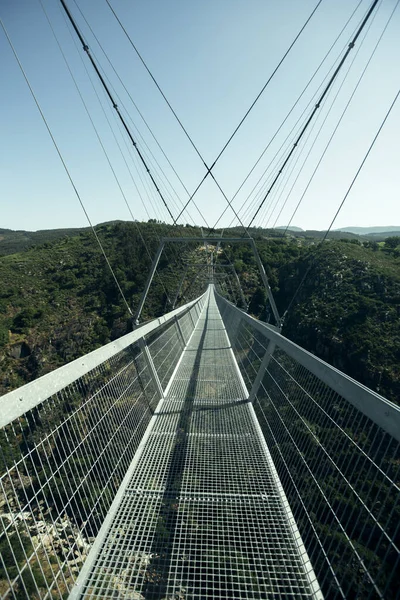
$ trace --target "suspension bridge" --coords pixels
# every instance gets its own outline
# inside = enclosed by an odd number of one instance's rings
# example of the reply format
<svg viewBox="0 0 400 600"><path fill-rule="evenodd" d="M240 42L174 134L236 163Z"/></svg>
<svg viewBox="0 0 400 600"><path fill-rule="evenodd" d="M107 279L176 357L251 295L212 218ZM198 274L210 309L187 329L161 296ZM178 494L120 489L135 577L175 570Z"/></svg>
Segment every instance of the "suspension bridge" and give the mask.
<svg viewBox="0 0 400 600"><path fill-rule="evenodd" d="M400 409L283 337L276 327L257 321L219 295L211 281L201 297L109 344L2 397L1 425L3 465L0 500L2 528L1 589L2 598L175 598L397 598L399 588L399 527Z"/></svg>
<svg viewBox="0 0 400 600"><path fill-rule="evenodd" d="M275 174L246 209L247 228L230 200L211 172L322 2L318 2L285 55L213 163L208 166L167 100L168 105L206 169L206 174L176 216L132 133L131 128L67 5L60 3L157 195L175 226L191 202L204 218L193 198L207 177L212 178L228 204L213 228L200 237L162 238L134 315L94 226L93 232L135 326L132 332L40 378L4 395L0 400L0 598L161 600L230 599L315 599L393 600L400 597L400 408L281 335L282 322L256 244L248 231L282 176L379 3L375 0L358 22L347 46L314 98L315 103L290 143ZM187 266L171 305L172 311L141 324L141 314L164 247L181 243L207 248L207 262L193 265L203 289L200 296L176 308ZM221 244L250 244L275 326L249 316L245 297L233 262L218 263L231 274L242 309L225 298L223 274L218 274L214 264ZM2 20L2 27L89 223L88 214ZM215 229L229 207L245 233L242 238L222 237ZM397 99L397 93L347 193L344 202ZM152 256L135 221L146 254ZM380 37L394 15L395 6ZM140 57L163 96L163 92Z"/></svg>

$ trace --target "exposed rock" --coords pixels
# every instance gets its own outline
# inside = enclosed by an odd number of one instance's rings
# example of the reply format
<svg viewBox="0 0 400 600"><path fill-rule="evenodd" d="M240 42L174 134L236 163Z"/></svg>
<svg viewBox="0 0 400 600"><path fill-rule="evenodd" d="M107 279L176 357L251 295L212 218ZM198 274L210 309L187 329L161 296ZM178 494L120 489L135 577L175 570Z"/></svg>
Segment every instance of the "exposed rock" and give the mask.
<svg viewBox="0 0 400 600"><path fill-rule="evenodd" d="M51 535L47 533L46 534L42 534L38 536L40 542L45 549L50 550L52 549L54 543L54 539L52 535Z"/></svg>
<svg viewBox="0 0 400 600"><path fill-rule="evenodd" d="M9 350L9 352L10 356L16 359L24 358L28 357L31 353L32 351L28 344L25 342L20 342L22 343L17 343L12 345Z"/></svg>

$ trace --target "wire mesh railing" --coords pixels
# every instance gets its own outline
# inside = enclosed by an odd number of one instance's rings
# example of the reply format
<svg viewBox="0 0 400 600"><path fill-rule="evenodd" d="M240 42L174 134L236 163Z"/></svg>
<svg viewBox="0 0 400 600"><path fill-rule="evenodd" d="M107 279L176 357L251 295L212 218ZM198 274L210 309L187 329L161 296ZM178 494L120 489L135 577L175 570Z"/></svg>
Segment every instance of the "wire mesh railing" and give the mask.
<svg viewBox="0 0 400 600"><path fill-rule="evenodd" d="M205 296L139 328L126 336L2 397L0 403L0 598L67 598L136 452L159 401L199 316Z"/></svg>
<svg viewBox="0 0 400 600"><path fill-rule="evenodd" d="M70 599L188 600L198 598L212 598L216 600L274 598L278 599L301 598L321 600L322 595L278 479L251 404L247 400L248 392L238 369L214 298L211 294L177 366L132 464L129 473L122 485L71 594Z"/></svg>
<svg viewBox="0 0 400 600"><path fill-rule="evenodd" d="M400 408L333 368L280 335L276 329L252 318L217 295L218 304L240 368L280 479L322 591L326 598L389 599L399 598L400 580Z"/></svg>
<svg viewBox="0 0 400 600"><path fill-rule="evenodd" d="M120 490L154 414L196 324L205 300L205 296L62 368L3 397L0 401L0 450L2 465L0 480L0 598L67 598L75 583ZM290 508L320 586L326 598L395 599L400 588L399 548L400 542L400 409L281 336L276 328L257 321L217 295L217 300L230 341ZM205 525L213 537L218 535L217 516L208 510L211 526ZM214 367L221 358L218 353L211 363ZM254 514L254 523L266 517ZM230 378L225 374L225 388L230 385Z"/></svg>

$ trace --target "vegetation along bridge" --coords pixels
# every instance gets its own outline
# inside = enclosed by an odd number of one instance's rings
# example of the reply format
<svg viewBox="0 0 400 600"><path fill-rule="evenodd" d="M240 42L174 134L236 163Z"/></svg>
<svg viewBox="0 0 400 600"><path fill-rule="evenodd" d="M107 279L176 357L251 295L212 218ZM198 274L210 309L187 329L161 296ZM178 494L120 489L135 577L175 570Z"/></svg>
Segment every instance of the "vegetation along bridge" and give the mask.
<svg viewBox="0 0 400 600"><path fill-rule="evenodd" d="M400 409L283 337L275 327L256 320L225 300L211 283L204 295L125 336L1 398L1 448L3 463L0 500L2 528L0 593L2 598L122 598L126 599L259 598L395 598L399 589L399 523Z"/></svg>

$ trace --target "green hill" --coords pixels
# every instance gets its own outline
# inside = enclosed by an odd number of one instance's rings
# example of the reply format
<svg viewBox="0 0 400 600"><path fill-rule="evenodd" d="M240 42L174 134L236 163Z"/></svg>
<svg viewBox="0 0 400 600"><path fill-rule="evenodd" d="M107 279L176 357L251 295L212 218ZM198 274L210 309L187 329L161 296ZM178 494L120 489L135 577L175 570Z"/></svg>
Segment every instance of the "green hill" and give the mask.
<svg viewBox="0 0 400 600"><path fill-rule="evenodd" d="M0 257L0 393L10 390L132 330L132 321L91 231L87 229L73 232L55 241L49 241L21 252ZM137 306L151 262L134 224L121 222L98 226L97 231L130 306ZM173 248L166 249L158 269L163 281L156 277L143 313L143 320L162 314L168 306L167 294L173 296L183 269L182 263L194 250L189 246L179 253ZM169 228L161 223L141 224L141 232L148 246L151 257L155 254L161 236L166 235ZM200 234L200 230L183 228L174 230L174 235ZM191 291L193 295L199 291L195 286Z"/></svg>
<svg viewBox="0 0 400 600"><path fill-rule="evenodd" d="M75 236L84 231L88 231L90 228L80 228L76 229L66 229L44 230L33 232L20 230L16 231L5 229L0 229L0 256L12 254L23 251L31 247L57 240L61 238Z"/></svg>
<svg viewBox="0 0 400 600"><path fill-rule="evenodd" d="M4 393L112 340L132 330L132 322L90 229L40 232L41 237L31 238L24 232L7 232L8 242L18 248L18 252L0 257L0 393ZM317 257L297 302L285 321L283 334L356 379L394 401L400 397L400 238L392 237L382 244L357 239L328 241L317 252ZM318 246L318 239L304 232L291 234L284 239L279 231L252 230L281 314L285 311ZM98 226L97 231L130 306L134 309L137 305L147 277L150 261L134 223L114 222ZM197 244L189 243L175 248L171 245L163 256L143 314L143 319L152 318L168 310L187 262L192 263L183 287L182 303L200 293L202 284L196 264L205 257ZM270 319L263 288L248 244L225 246L224 254L218 255L216 273L224 271L218 264L230 258L238 273L251 314L266 320ZM154 222L140 224L141 234L147 243L150 255L154 257L161 235L200 235L200 229L189 227L174 228ZM230 299L240 301L240 295L233 282L232 288L227 286L226 293ZM23 251L27 238L33 246ZM234 236L235 229L225 233Z"/></svg>
<svg viewBox="0 0 400 600"><path fill-rule="evenodd" d="M303 347L394 402L400 402L400 237L392 237L381 247L375 242L360 242L356 240L328 241L320 247L314 241L292 238L288 240L283 238L258 240L259 251L267 272L279 311L283 315L312 260L312 266L300 294L285 321L282 333ZM247 298L250 302L249 311L257 316L268 319L270 315L265 310L265 293L257 281L255 264L245 246L235 247L230 250L230 257L241 277Z"/></svg>

